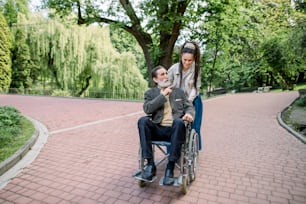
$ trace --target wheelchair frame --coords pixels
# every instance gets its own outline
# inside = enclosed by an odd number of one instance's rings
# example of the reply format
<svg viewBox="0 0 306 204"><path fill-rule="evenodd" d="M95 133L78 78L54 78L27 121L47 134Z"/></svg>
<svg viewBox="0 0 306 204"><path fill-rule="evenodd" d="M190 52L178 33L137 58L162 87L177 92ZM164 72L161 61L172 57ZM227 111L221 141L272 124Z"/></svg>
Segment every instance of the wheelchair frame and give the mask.
<svg viewBox="0 0 306 204"><path fill-rule="evenodd" d="M179 176L175 177L175 181L174 186L181 186L182 193L186 194L188 186L196 179L196 174L198 166L199 145L199 141L198 135L195 130L191 128L191 123L185 121L186 131L186 139L185 143L181 146L181 154L180 158L176 164L176 166L179 170ZM139 155L138 162L139 160L139 168L137 172L132 176L139 181L138 182L139 187L144 187L148 183L154 182L157 178L156 176L151 180L146 180L141 177L142 173L146 166L145 161L142 156L142 150L140 145L138 156ZM152 145L153 155L155 158L155 148L159 149L164 156L160 159L155 161L155 165L157 166L167 159L169 155L166 148L164 147L169 148L171 145L171 143L166 141L152 141ZM159 185L163 185L163 181L164 177L160 179Z"/></svg>

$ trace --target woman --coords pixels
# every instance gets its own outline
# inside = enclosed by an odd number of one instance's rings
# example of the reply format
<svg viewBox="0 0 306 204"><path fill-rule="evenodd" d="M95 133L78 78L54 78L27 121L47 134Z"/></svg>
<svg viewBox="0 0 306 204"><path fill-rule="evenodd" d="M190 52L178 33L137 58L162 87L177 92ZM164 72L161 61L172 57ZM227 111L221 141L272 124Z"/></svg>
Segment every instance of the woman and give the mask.
<svg viewBox="0 0 306 204"><path fill-rule="evenodd" d="M185 42L182 46L180 50L180 62L177 63L171 66L168 71L168 75L169 79L175 87L181 88L185 93L189 101L193 103L196 113L195 119L193 123L193 127L199 135L199 149L201 150L202 146L201 141L201 135L200 131L202 119L203 106L200 94L201 80L200 57L200 50L198 45L194 42Z"/></svg>

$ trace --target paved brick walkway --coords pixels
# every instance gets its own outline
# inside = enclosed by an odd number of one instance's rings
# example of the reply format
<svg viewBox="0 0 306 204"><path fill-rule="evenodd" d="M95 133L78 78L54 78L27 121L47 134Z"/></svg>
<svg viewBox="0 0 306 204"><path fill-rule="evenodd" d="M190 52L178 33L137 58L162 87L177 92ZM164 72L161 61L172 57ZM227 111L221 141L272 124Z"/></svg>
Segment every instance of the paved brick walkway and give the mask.
<svg viewBox="0 0 306 204"><path fill-rule="evenodd" d="M243 203L266 204L264 203L301 204L306 204L306 146L281 127L276 120L277 113L287 106L299 95L295 92L286 92L282 93L269 93L235 94L204 101L203 133L204 147L200 154L199 169L196 180L191 185L187 195L181 195L179 187L171 187L159 186L157 181L144 188L139 188L137 182L131 176L137 168L138 136L136 126L137 119L142 115L142 103L64 98L9 95L0 95L0 105L13 105L27 115L41 122L47 126L50 135L47 142L36 159L0 191L0 203L82 203L86 204L95 203L113 203L117 204L130 203L197 203L201 204L209 203L236 204ZM159 166L158 175L162 175L164 166Z"/></svg>

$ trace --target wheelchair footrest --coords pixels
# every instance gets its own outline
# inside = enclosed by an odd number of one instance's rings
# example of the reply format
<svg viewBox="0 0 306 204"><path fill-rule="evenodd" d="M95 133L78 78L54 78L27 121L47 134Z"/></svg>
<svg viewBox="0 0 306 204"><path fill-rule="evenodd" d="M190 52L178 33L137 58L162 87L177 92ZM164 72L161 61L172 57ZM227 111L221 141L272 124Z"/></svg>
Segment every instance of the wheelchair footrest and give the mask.
<svg viewBox="0 0 306 204"><path fill-rule="evenodd" d="M152 183L153 182L158 178L155 176L151 179L153 180L149 180L142 178L142 174L141 176L142 172L141 171L137 171L139 172L136 172L133 176L135 179L143 181Z"/></svg>
<svg viewBox="0 0 306 204"><path fill-rule="evenodd" d="M182 184L182 177L180 176L178 177L174 177L174 184L170 186L181 186ZM160 179L159 184L160 185L165 186L163 184L164 176Z"/></svg>

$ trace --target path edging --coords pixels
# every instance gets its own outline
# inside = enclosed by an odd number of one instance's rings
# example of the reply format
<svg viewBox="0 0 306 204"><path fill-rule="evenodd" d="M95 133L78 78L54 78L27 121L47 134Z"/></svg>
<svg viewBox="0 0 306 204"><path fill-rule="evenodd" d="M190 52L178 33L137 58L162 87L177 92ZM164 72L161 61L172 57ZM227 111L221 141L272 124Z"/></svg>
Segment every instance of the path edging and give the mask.
<svg viewBox="0 0 306 204"><path fill-rule="evenodd" d="M34 126L35 130L31 138L18 150L11 156L7 159L4 161L0 163L0 189L2 188L13 178L25 167L31 163L36 157L45 143L47 142L48 135L48 131L46 127L41 123L27 116L25 116L27 119L31 121Z"/></svg>
<svg viewBox="0 0 306 204"><path fill-rule="evenodd" d="M8 158L2 162L0 164L0 176L2 175L8 170L12 167L24 157L36 142L39 135L39 133L37 129L32 122L33 125L35 129L33 134L31 138L20 148L12 155Z"/></svg>
<svg viewBox="0 0 306 204"><path fill-rule="evenodd" d="M302 135L293 129L284 122L282 118L284 112L296 101L299 97L297 98L280 112L278 113L277 117L278 123L290 133L294 136L299 140L305 144L306 144L306 138Z"/></svg>

